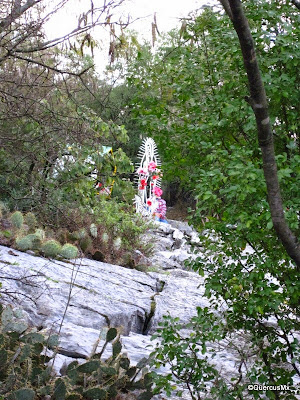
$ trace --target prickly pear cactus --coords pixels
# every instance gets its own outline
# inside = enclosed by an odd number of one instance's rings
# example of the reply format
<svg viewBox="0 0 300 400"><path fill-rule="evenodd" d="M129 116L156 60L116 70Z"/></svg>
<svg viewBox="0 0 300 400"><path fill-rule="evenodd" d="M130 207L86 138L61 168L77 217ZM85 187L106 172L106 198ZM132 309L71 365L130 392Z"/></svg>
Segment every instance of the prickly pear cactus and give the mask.
<svg viewBox="0 0 300 400"><path fill-rule="evenodd" d="M31 239L32 243L32 249L35 250L39 250L41 246L42 242L42 240L39 234L35 233L33 233L26 236L27 238Z"/></svg>
<svg viewBox="0 0 300 400"><path fill-rule="evenodd" d="M40 238L40 240L44 241L43 240L45 239L46 235L44 230L42 229L36 229L35 234L36 236Z"/></svg>
<svg viewBox="0 0 300 400"><path fill-rule="evenodd" d="M10 221L11 223L15 228L19 229L23 226L24 220L23 214L19 211L16 211L10 215Z"/></svg>
<svg viewBox="0 0 300 400"><path fill-rule="evenodd" d="M0 329L0 400L4 395L5 400L33 400L50 398L54 400L114 400L118 394L136 390L140 393L138 398L147 400L152 398L152 382L149 375L145 371L145 363L138 363L136 367L131 367L129 359L121 352L122 348L120 340L120 334L116 328L109 328L104 336L104 342L100 352L96 353L98 343L94 346L95 350L89 359L80 366L77 361L72 362L67 366L65 376L56 377L51 374L51 368L45 365L51 359L43 354L46 346L51 349L59 344L56 335L45 338L42 334L35 332L24 332L26 325L16 331L17 326L15 320L23 315L17 310L13 310L10 306L4 310L0 304L0 314L1 318ZM112 356L106 361L102 360L103 353L109 343L112 343Z"/></svg>
<svg viewBox="0 0 300 400"><path fill-rule="evenodd" d="M53 239L51 239L44 242L41 247L41 250L46 257L53 258L57 257L61 250L61 246L60 243Z"/></svg>
<svg viewBox="0 0 300 400"><path fill-rule="evenodd" d="M71 244L67 243L61 248L60 255L64 258L69 259L73 259L77 257L78 255L78 251L77 247Z"/></svg>
<svg viewBox="0 0 300 400"><path fill-rule="evenodd" d="M68 395L65 399L81 399L92 400L96 399L111 400L115 399L118 393L132 391L138 389L141 395L143 394L145 399L152 399L152 393L151 389L152 385L145 378L145 373L141 372L145 368L145 364L131 368L129 359L122 353L122 346L120 340L120 334L116 328L109 328L106 334L102 348L99 353L94 353L88 361L80 365L75 361L69 364L66 373L66 377L61 378L65 383ZM112 356L106 361L101 360L103 353L109 343L112 343ZM79 394L83 397L76 397L75 394ZM141 376L137 381L137 375Z"/></svg>
<svg viewBox="0 0 300 400"><path fill-rule="evenodd" d="M21 237L17 237L15 241L16 248L21 251L25 251L33 249L33 243L32 238L27 235L28 236Z"/></svg>
<svg viewBox="0 0 300 400"><path fill-rule="evenodd" d="M9 307L3 308L0 304L0 313L1 317L0 328L0 399L4 394L4 398L8 400L33 400L37 398L39 387L45 387L51 378L50 369L44 364L50 360L50 358L41 354L47 341L41 334L34 332L27 332L28 326L24 321L20 310Z"/></svg>
<svg viewBox="0 0 300 400"><path fill-rule="evenodd" d="M90 226L90 233L93 238L97 238L98 234L97 226L93 223Z"/></svg>
<svg viewBox="0 0 300 400"><path fill-rule="evenodd" d="M35 213L29 212L24 216L24 223L29 227L29 231L32 232L34 231L37 226L37 220L34 214Z"/></svg>

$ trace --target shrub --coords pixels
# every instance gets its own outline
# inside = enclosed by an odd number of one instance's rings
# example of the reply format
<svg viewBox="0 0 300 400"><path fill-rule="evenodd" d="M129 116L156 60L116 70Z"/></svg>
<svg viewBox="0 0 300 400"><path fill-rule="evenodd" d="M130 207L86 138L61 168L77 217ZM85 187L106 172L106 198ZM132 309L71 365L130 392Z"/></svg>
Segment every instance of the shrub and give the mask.
<svg viewBox="0 0 300 400"><path fill-rule="evenodd" d="M126 260L122 257L136 249L146 256L148 256L152 250L148 243L143 240L142 236L149 226L140 216L136 214L133 207L123 203L119 203L114 199L100 199L93 210L81 207L65 210L66 213L65 218L59 218L59 224L55 230L46 230L46 236L43 230L37 229L34 233L40 236L43 242L45 237L54 239L63 244L69 243L74 245L85 254L101 254L101 261L109 262L121 265L127 265ZM50 250L51 253L46 256L53 257L60 253L55 250L53 254ZM43 244L42 245L40 250L46 255Z"/></svg>
<svg viewBox="0 0 300 400"><path fill-rule="evenodd" d="M77 257L78 255L78 251L77 247L71 244L67 243L61 248L60 253L60 255L64 258L69 259L73 259Z"/></svg>
<svg viewBox="0 0 300 400"><path fill-rule="evenodd" d="M11 224L16 228L20 229L23 226L24 220L23 214L19 211L15 211L15 212L11 214L10 219Z"/></svg>
<svg viewBox="0 0 300 400"><path fill-rule="evenodd" d="M61 246L59 242L53 239L51 239L44 242L41 247L41 250L46 257L54 258L59 254L61 250Z"/></svg>
<svg viewBox="0 0 300 400"><path fill-rule="evenodd" d="M139 250L145 255L149 255L151 250L147 244L145 244L141 238L143 234L149 228L149 224L144 221L141 216L135 213L132 206L129 207L126 203L118 203L113 199L107 200L101 199L98 204L94 209L94 216L95 223L98 227L97 231L99 233L96 238L93 238L93 246L101 251L105 256L105 260L108 262L124 264L123 256L134 249Z"/></svg>

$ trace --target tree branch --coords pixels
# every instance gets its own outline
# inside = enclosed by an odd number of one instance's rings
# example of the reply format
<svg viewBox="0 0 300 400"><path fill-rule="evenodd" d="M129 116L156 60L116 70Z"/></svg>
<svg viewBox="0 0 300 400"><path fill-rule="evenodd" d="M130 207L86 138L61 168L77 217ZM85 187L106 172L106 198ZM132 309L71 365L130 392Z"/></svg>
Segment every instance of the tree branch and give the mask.
<svg viewBox="0 0 300 400"><path fill-rule="evenodd" d="M29 9L35 5L41 2L43 0L27 0L27 1L22 7L21 4L21 0L17 0L14 5L10 14L0 22L0 32L5 29L13 22L17 19Z"/></svg>
<svg viewBox="0 0 300 400"><path fill-rule="evenodd" d="M282 242L288 254L295 262L298 267L300 267L300 244L297 238L291 230L288 225L284 215L283 207L278 178L273 139L272 128L270 122L268 107L268 103L256 55L253 38L250 29L248 21L244 13L242 5L240 0L228 0L220 2L230 4L231 17L235 30L238 36L243 56L244 64L247 74L250 93L250 97L249 102L255 115L258 135L258 141L262 152L263 168L267 188L268 198L273 225L278 237Z"/></svg>
<svg viewBox="0 0 300 400"><path fill-rule="evenodd" d="M232 14L229 2L227 1L229 0L219 0L223 7L226 13L232 21Z"/></svg>
<svg viewBox="0 0 300 400"><path fill-rule="evenodd" d="M300 11L300 1L298 0L291 0L292 4L294 4Z"/></svg>
<svg viewBox="0 0 300 400"><path fill-rule="evenodd" d="M13 57L17 59L19 59L25 61L29 63L38 65L49 70L51 70L60 74L67 74L71 76L81 77L81 76L89 70L95 66L93 65L91 65L84 69L80 72L77 73L65 70L62 70L58 68L52 67L42 62L38 61L35 59L33 59L26 57L21 56L17 54L12 54Z"/></svg>

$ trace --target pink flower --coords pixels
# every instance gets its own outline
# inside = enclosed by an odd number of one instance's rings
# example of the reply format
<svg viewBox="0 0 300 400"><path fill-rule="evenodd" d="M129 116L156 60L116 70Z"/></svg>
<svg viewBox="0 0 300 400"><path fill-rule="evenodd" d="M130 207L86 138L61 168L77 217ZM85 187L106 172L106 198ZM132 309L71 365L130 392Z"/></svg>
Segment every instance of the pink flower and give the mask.
<svg viewBox="0 0 300 400"><path fill-rule="evenodd" d="M157 167L156 163L153 161L151 161L148 165L148 170L152 172L155 171L155 170Z"/></svg>
<svg viewBox="0 0 300 400"><path fill-rule="evenodd" d="M156 186L157 187L154 187L153 191L155 196L160 197L161 197L161 196L163 192L161 188L160 190L160 188Z"/></svg>
<svg viewBox="0 0 300 400"><path fill-rule="evenodd" d="M141 175L141 174L146 175L148 174L147 170L146 170L141 167L139 167L136 172Z"/></svg>
<svg viewBox="0 0 300 400"><path fill-rule="evenodd" d="M150 206L152 205L152 202L149 200L147 200L147 205Z"/></svg>

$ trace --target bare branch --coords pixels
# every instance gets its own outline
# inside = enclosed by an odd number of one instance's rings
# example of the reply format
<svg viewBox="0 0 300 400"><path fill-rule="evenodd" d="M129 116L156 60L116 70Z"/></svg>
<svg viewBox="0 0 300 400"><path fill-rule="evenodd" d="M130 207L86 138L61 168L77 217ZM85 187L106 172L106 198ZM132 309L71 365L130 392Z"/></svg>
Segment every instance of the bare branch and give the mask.
<svg viewBox="0 0 300 400"><path fill-rule="evenodd" d="M27 0L27 1L22 7L21 5L21 1L19 0L15 1L14 5L10 14L0 22L0 32L8 27L12 23L16 20L29 9L31 8L42 1L43 0Z"/></svg>
<svg viewBox="0 0 300 400"><path fill-rule="evenodd" d="M73 76L80 77L89 70L95 66L93 65L92 65L82 70L81 72L77 73L66 70L64 70L54 67L52 67L42 62L35 59L33 59L16 54L13 54L13 57L20 60L26 61L29 63L35 64L61 74L67 74Z"/></svg>

